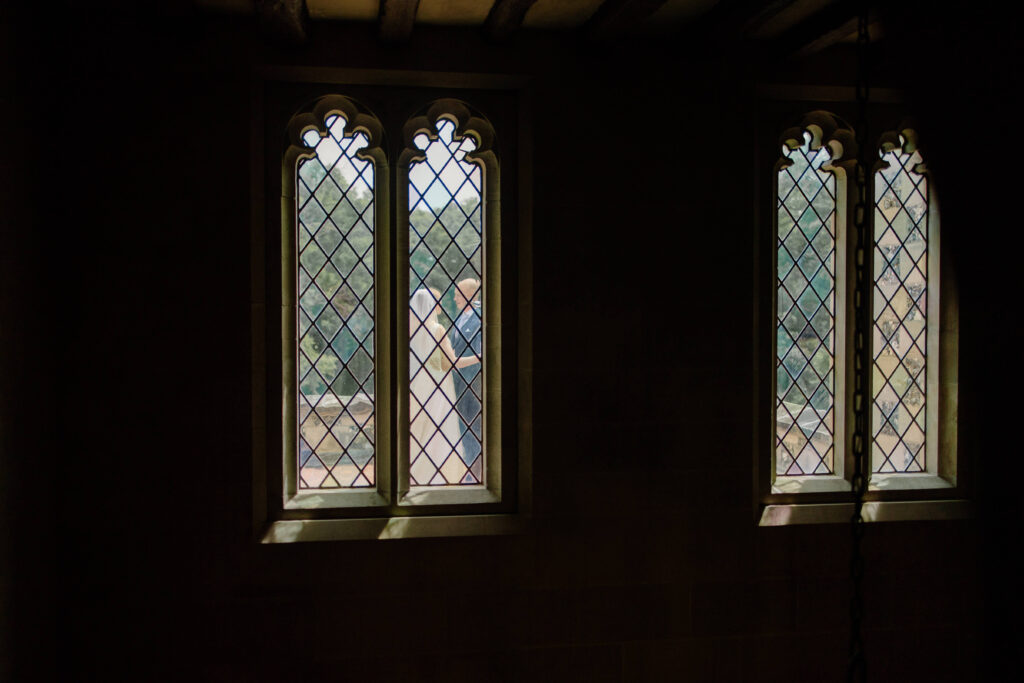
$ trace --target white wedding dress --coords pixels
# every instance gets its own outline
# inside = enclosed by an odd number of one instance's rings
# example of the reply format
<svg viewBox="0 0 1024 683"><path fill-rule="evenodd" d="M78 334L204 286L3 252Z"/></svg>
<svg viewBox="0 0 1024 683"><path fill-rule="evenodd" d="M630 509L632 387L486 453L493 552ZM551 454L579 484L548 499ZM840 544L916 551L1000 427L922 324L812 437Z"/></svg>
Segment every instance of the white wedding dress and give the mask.
<svg viewBox="0 0 1024 683"><path fill-rule="evenodd" d="M445 336L444 328L435 320L433 312L436 305L433 296L428 290L420 289L414 293L411 306L410 326L415 330L410 341L410 467L414 484L423 485L459 484L466 471L462 456L460 419L455 407L454 384L451 372L452 365L440 345ZM433 466L420 460L425 456Z"/></svg>

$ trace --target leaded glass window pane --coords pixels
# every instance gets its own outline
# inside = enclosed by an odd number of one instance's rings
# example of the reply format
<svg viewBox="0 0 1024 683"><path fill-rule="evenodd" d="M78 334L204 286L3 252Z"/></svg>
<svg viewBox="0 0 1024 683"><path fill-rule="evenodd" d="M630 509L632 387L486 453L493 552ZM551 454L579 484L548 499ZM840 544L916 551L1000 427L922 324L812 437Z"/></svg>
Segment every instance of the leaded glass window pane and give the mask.
<svg viewBox="0 0 1024 683"><path fill-rule="evenodd" d="M421 133L414 141L426 158L409 166L410 403L409 467L412 486L474 485L484 482L482 365L483 277L482 261L483 241L482 168L465 157L477 147L471 137L456 138L454 124L445 118L437 122L437 140Z"/></svg>
<svg viewBox="0 0 1024 683"><path fill-rule="evenodd" d="M811 150L811 137L805 133L805 144L797 149L783 149L789 163L778 172L777 219L776 452L776 475L832 474L834 470L835 250L836 191L834 174L821 169L830 159L828 147Z"/></svg>
<svg viewBox="0 0 1024 683"><path fill-rule="evenodd" d="M882 157L887 166L875 175L873 331L873 437L872 464L874 472L920 472L925 470L928 236L928 185L925 176L915 171L923 160L918 152L908 153L897 147Z"/></svg>
<svg viewBox="0 0 1024 683"><path fill-rule="evenodd" d="M298 219L298 421L298 489L318 489L371 487L375 484L374 295L374 164L356 156L369 142L364 132L345 134L346 119L335 115L327 119L328 134L322 139L316 131L308 131L303 138L307 146L315 149L315 156L298 162L296 180Z"/></svg>

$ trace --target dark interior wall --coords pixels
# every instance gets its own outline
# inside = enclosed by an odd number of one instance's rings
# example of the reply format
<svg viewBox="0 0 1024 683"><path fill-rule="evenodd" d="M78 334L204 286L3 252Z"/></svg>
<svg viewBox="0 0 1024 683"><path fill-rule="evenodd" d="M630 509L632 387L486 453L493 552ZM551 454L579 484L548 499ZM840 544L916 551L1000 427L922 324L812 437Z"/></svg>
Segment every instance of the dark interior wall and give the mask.
<svg viewBox="0 0 1024 683"><path fill-rule="evenodd" d="M31 55L34 36L63 49L48 70L21 62L11 148L26 160L3 217L21 257L5 253L5 315L22 322L4 341L5 373L28 400L4 402L14 430L5 430L5 584L10 680L272 680L316 675L351 681L840 681L846 660L849 531L845 526L757 528L753 493L754 228L760 200L753 167L762 102L753 95L758 82L849 82L846 52L770 75L757 70L757 54L731 52L730 46L592 47L547 37L525 37L504 48L487 45L470 32L418 30L408 46L382 47L368 30L317 26L312 47L298 52L267 47L251 25L176 16L77 20L13 33L21 55ZM253 67L262 63L530 74L534 79L534 526L517 536L258 546L251 543L250 284L250 123ZM977 171L979 149L991 156L991 137L969 143L955 130L1017 100L1007 86L1016 49L990 23L951 35L935 25L901 29L914 39L881 61L929 47L939 66L910 85L913 101L930 113L931 162L942 190L944 245L956 251L961 283L961 453L982 467L992 453L1010 456L1010 436L987 425L1013 417L997 389L1019 375L1019 325L1006 321L1020 289L1002 251L1012 231L1007 200L978 202L977 196L1014 197L1008 178ZM1003 629L1013 598L1004 542L1020 534L1005 478L978 476L975 520L872 525L865 543L868 654L874 680L990 680L983 671L1019 640ZM908 86L901 72L881 70L880 83ZM948 50L950 41L977 60L962 64ZM971 78L980 63L997 73Z"/></svg>

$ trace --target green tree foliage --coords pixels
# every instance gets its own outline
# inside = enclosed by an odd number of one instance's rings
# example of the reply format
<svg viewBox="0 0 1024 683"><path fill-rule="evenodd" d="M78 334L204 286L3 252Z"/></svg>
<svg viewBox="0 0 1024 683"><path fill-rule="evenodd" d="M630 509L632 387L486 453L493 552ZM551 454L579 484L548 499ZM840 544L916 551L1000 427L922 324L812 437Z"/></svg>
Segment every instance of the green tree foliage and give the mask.
<svg viewBox="0 0 1024 683"><path fill-rule="evenodd" d="M352 188L336 164L329 173L316 158L303 162L299 169L299 240L300 344L299 372L301 393L311 397L325 393L329 389L339 396L350 396L360 391L360 383L366 381L363 390L372 394L374 293L373 196L360 180ZM456 316L453 283L468 277L479 278L482 271L482 211L478 197L460 202L451 199L438 214L423 202L410 214L410 294L423 285L442 291L442 307L450 320Z"/></svg>
<svg viewBox="0 0 1024 683"><path fill-rule="evenodd" d="M777 371L777 394L796 406L808 403L821 414L831 408L834 295L834 239L831 229L834 219L834 182L828 173L818 170L827 157L823 151L813 155L806 146L790 154L794 165L779 175L778 233L782 241L777 250L777 271L784 285L777 290L777 307L780 323L777 329L776 352L781 363ZM795 392L793 377L800 392Z"/></svg>
<svg viewBox="0 0 1024 683"><path fill-rule="evenodd" d="M309 160L300 167L300 258L299 282L300 300L300 348L305 356L300 356L301 391L307 395L324 394L329 386L337 395L350 396L359 391L360 382L366 381L373 371L373 231L373 196L362 181L352 188L336 164L329 173L317 160ZM373 393L372 378L364 387L367 392ZM315 365L316 372L310 372L311 365Z"/></svg>
<svg viewBox="0 0 1024 683"><path fill-rule="evenodd" d="M438 216L419 205L410 216L410 296L417 289L423 286L435 288L442 293L442 308L450 320L456 317L453 283L465 278L480 278L482 271L482 213L479 200L474 197L460 203L453 200L447 204Z"/></svg>

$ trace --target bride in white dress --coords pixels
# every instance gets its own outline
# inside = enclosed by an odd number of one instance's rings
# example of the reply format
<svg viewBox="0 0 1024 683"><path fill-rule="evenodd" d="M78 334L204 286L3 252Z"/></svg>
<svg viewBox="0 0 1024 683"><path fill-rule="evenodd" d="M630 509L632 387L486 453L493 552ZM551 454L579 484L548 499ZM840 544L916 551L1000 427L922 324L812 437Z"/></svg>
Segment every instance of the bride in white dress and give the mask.
<svg viewBox="0 0 1024 683"><path fill-rule="evenodd" d="M412 296L410 307L410 411L411 417L410 464L414 480L418 485L437 484L458 484L466 472L461 443L460 418L455 407L454 385L450 368L459 368L480 362L476 355L456 357L444 328L436 319L440 311L440 294L437 290L420 288ZM417 460L425 454L433 465L430 469ZM446 482L437 479L435 469L440 471Z"/></svg>

